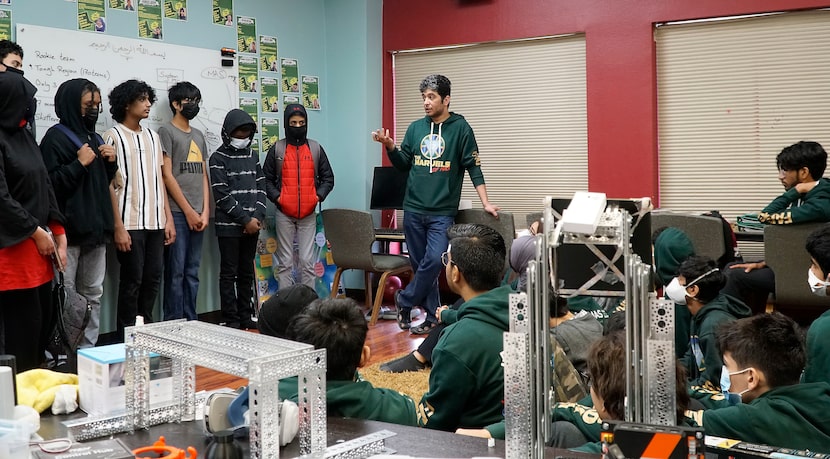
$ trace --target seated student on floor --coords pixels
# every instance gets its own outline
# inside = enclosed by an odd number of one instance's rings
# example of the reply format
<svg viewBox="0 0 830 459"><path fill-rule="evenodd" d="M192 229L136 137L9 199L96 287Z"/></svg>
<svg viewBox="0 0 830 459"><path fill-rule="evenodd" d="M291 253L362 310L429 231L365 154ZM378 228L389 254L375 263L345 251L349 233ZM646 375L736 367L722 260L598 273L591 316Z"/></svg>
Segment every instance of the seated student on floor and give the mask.
<svg viewBox="0 0 830 459"><path fill-rule="evenodd" d="M588 370L592 378L590 390L593 407L572 403L558 403L554 406L552 430L553 434L549 446L564 448L576 448L580 451L600 453L600 437L602 421L623 420L625 414L624 403L626 392L625 333L621 329L610 333L594 343L590 349L588 359ZM678 424L684 420L684 413L689 403L689 397L685 387L686 376L683 367L678 365L676 369L676 378L677 416Z"/></svg>
<svg viewBox="0 0 830 459"><path fill-rule="evenodd" d="M826 311L812 323L807 333L806 343L807 361L806 367L801 382L818 382L822 381L830 383L830 310ZM807 237L806 248L811 257L811 265L808 272L808 282L813 293L819 296L828 296L828 287L830 283L830 224L814 231Z"/></svg>
<svg viewBox="0 0 830 459"><path fill-rule="evenodd" d="M508 286L500 286L504 270L506 250L503 238L496 230L481 224L456 224L449 229L450 241L449 250L442 255L447 282L451 290L465 299L457 313L457 321L444 329L433 352L433 366L429 379L429 390L422 398L418 407L419 424L427 428L454 431L459 427L478 428L501 421L503 408L504 376L500 354L503 349L503 333L509 330L509 294L514 291Z"/></svg>
<svg viewBox="0 0 830 459"><path fill-rule="evenodd" d="M830 385L826 382L798 383L806 361L803 333L795 322L782 314L775 312L770 314L760 314L725 324L717 332L718 343L724 362L721 387L735 405L728 407L688 413L709 435L786 448L807 449L816 452L830 452Z"/></svg>
<svg viewBox="0 0 830 459"><path fill-rule="evenodd" d="M368 381L362 380L357 370L369 361L370 349L365 343L368 327L360 307L353 299L317 299L291 321L288 332L288 339L314 345L315 349L326 349L327 362L326 383L327 415L380 421L413 426L418 426L415 404L411 398L393 390L373 387ZM282 379L279 384L279 397L296 402L298 398L297 377Z"/></svg>
<svg viewBox="0 0 830 459"><path fill-rule="evenodd" d="M722 364L721 355L717 347L715 332L718 326L751 315L751 311L741 300L720 292L726 280L714 261L707 257L693 256L685 260L679 267L679 273L666 288L666 294L680 307L685 304L693 317L690 326L689 349L681 360L689 375L690 386L702 386L706 388L717 388L720 380Z"/></svg>
<svg viewBox="0 0 830 459"><path fill-rule="evenodd" d="M662 227L652 232L652 240L655 281L658 288L661 288L665 296L665 289L679 273L678 269L681 263L691 256L695 255L694 245L686 233L676 227ZM691 320L689 309L680 305L675 306L675 353L678 358L682 358L689 349L689 332Z"/></svg>

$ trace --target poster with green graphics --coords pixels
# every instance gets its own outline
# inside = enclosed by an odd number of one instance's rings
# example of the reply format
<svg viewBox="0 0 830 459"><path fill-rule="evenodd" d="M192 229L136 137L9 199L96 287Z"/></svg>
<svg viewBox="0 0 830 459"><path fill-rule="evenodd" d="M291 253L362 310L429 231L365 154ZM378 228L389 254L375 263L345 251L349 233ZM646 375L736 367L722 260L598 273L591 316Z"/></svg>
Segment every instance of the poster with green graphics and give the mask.
<svg viewBox="0 0 830 459"><path fill-rule="evenodd" d="M234 25L233 20L234 15L233 12L233 0L212 0L213 10L213 24L222 25L231 27Z"/></svg>
<svg viewBox="0 0 830 459"><path fill-rule="evenodd" d="M279 139L279 118L265 117L264 115L261 120L261 126L260 128L262 140L262 148L266 153Z"/></svg>
<svg viewBox="0 0 830 459"><path fill-rule="evenodd" d="M307 109L314 110L320 110L321 108L319 97L319 77L314 76L302 75L302 96L303 104Z"/></svg>
<svg viewBox="0 0 830 459"><path fill-rule="evenodd" d="M135 11L134 0L109 0L109 9L117 9L131 11Z"/></svg>
<svg viewBox="0 0 830 459"><path fill-rule="evenodd" d="M278 71L277 50L277 37L260 35L259 41L260 63L260 71L269 71L276 72Z"/></svg>
<svg viewBox="0 0 830 459"><path fill-rule="evenodd" d="M258 119L258 102L257 98L247 97L239 97L239 108L247 113L252 117L256 123Z"/></svg>
<svg viewBox="0 0 830 459"><path fill-rule="evenodd" d="M164 0L164 17L168 19L177 20L187 20L187 0Z"/></svg>
<svg viewBox="0 0 830 459"><path fill-rule="evenodd" d="M257 83L257 60L255 56L238 56L239 92L258 92Z"/></svg>
<svg viewBox="0 0 830 459"><path fill-rule="evenodd" d="M105 0L78 0L77 3L78 30L82 30L104 32L106 29L105 6Z"/></svg>
<svg viewBox="0 0 830 459"><path fill-rule="evenodd" d="M11 35L12 13L10 10L6 10L0 9L0 39L11 40Z"/></svg>
<svg viewBox="0 0 830 459"><path fill-rule="evenodd" d="M278 83L278 79L274 77L262 77L260 80L261 102L263 113L268 112L275 113L279 111Z"/></svg>
<svg viewBox="0 0 830 459"><path fill-rule="evenodd" d="M291 104L298 104L300 103L300 99L298 95L283 95L283 108Z"/></svg>
<svg viewBox="0 0 830 459"><path fill-rule="evenodd" d="M237 46L239 52L244 53L256 54L257 52L256 27L255 18L242 16L237 16Z"/></svg>
<svg viewBox="0 0 830 459"><path fill-rule="evenodd" d="M140 38L147 38L159 40L163 39L162 22L162 8L159 0L139 0L138 9L138 29Z"/></svg>
<svg viewBox="0 0 830 459"><path fill-rule="evenodd" d="M260 158L259 162L262 163L264 162L264 155L259 154L261 153L260 144L258 136L259 135L255 135L251 142L251 149L254 154L256 157Z"/></svg>
<svg viewBox="0 0 830 459"><path fill-rule="evenodd" d="M299 93L299 80L298 63L296 59L284 58L281 61L281 77L282 91L286 92Z"/></svg>

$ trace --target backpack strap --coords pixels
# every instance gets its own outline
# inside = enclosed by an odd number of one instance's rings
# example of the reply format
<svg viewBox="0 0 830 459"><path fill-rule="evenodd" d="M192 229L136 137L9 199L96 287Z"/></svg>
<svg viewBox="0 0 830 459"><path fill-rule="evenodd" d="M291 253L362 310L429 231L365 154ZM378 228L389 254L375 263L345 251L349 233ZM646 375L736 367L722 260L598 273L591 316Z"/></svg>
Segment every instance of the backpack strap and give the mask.
<svg viewBox="0 0 830 459"><path fill-rule="evenodd" d="M73 144L79 150L83 144L78 136L71 130L67 126L60 123L58 123L52 126L57 129L63 133ZM99 146L104 144L103 138L97 133L93 133L99 142Z"/></svg>

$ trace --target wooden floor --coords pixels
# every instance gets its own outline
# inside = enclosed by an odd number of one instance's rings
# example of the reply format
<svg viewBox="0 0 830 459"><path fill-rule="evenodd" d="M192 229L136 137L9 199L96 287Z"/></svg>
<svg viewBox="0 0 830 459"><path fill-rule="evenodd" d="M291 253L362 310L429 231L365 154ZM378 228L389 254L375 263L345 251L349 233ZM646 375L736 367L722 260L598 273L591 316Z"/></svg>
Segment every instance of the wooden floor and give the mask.
<svg viewBox="0 0 830 459"><path fill-rule="evenodd" d="M371 347L371 356L369 364L386 361L393 357L416 349L423 339L423 337L411 334L407 331L402 331L394 320L379 320L375 326L369 326L366 343ZM223 373L200 367L196 367L196 390L212 390L226 387L235 388L247 384L247 380ZM416 324L423 318L423 314L412 322Z"/></svg>

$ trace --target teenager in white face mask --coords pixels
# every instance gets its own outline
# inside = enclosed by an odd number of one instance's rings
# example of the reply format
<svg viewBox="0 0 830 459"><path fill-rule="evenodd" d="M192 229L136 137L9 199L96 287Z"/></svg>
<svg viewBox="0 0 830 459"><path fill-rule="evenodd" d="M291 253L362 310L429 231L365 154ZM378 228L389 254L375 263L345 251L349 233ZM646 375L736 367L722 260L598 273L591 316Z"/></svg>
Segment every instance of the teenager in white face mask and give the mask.
<svg viewBox="0 0 830 459"><path fill-rule="evenodd" d="M689 332L689 349L681 359L682 364L686 367L691 385L714 389L719 387L722 367L721 354L716 345L715 331L718 326L751 315L751 310L741 300L719 292L725 283L725 279L714 261L707 257L694 256L681 263L678 277L674 278L666 288L666 294L680 307L685 304L692 316Z"/></svg>
<svg viewBox="0 0 830 459"><path fill-rule="evenodd" d="M792 319L776 312L769 314L760 314L730 323L718 329L718 346L722 352L730 393L741 395L741 403L727 407L690 413L708 435L779 447L826 452L830 442L830 383L799 383L799 377L807 359L802 331Z"/></svg>
<svg viewBox="0 0 830 459"><path fill-rule="evenodd" d="M812 323L807 334L807 348L808 362L803 377L803 382L816 382L821 381L830 382L830 308ZM813 293L819 296L829 296L828 291L830 272L830 226L825 226L816 230L807 237L806 248L811 257L811 265L808 271L808 283ZM830 305L830 298L826 298L829 307Z"/></svg>

